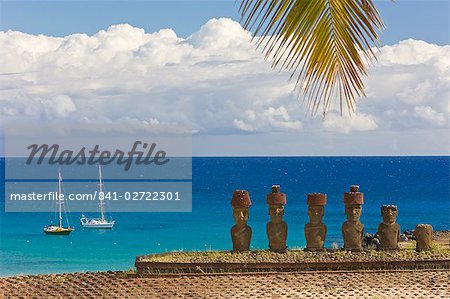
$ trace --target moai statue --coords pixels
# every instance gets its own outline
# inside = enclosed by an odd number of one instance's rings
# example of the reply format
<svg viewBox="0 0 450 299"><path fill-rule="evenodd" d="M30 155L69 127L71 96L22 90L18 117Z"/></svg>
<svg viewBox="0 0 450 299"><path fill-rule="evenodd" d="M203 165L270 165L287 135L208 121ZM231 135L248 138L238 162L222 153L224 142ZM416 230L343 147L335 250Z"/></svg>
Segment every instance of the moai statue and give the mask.
<svg viewBox="0 0 450 299"><path fill-rule="evenodd" d="M400 236L400 225L396 223L396 218L398 214L398 210L396 206L392 205L384 205L381 207L381 211L383 222L379 224L378 229L378 234L380 241L380 250L395 250L399 249L398 243Z"/></svg>
<svg viewBox="0 0 450 299"><path fill-rule="evenodd" d="M324 244L327 230L326 225L322 223L322 219L324 215L324 206L326 205L326 201L327 197L326 194L316 193L312 193L307 196L308 211L309 223L305 224L304 230L307 244L306 249L308 251L320 251L324 249Z"/></svg>
<svg viewBox="0 0 450 299"><path fill-rule="evenodd" d="M417 251L421 251L430 250L432 245L433 235L433 229L431 225L427 224L418 224L413 232L416 238L416 249Z"/></svg>
<svg viewBox="0 0 450 299"><path fill-rule="evenodd" d="M284 210L284 206L286 203L286 195L280 192L280 185L272 185L272 192L267 195L266 200L268 207L268 213L270 216L270 221L266 224L266 229L269 242L269 247L271 251L280 253L284 253L287 249L286 242L288 230L287 224L283 220Z"/></svg>
<svg viewBox="0 0 450 299"><path fill-rule="evenodd" d="M344 195L345 213L348 220L342 224L342 231L344 242L344 249L350 251L362 251L362 241L364 226L360 221L360 219L362 212L363 197L363 193L359 192L359 186L353 184L350 188L350 192L345 192Z"/></svg>
<svg viewBox="0 0 450 299"><path fill-rule="evenodd" d="M231 235L233 246L233 251L239 252L249 250L250 243L252 235L251 227L247 225L247 223L249 216L249 209L252 203L251 202L248 191L244 190L235 190L232 198L231 203L233 211L233 216L235 224L231 229Z"/></svg>

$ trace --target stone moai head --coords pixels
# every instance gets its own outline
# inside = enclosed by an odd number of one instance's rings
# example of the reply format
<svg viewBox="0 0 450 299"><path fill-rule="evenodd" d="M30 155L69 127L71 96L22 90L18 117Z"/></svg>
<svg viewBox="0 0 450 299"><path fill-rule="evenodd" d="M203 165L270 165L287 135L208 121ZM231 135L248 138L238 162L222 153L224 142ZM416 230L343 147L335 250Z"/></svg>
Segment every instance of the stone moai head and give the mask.
<svg viewBox="0 0 450 299"><path fill-rule="evenodd" d="M425 250L430 250L432 245L433 235L433 230L431 225L427 224L418 224L413 232L416 238L416 250L420 251Z"/></svg>
<svg viewBox="0 0 450 299"><path fill-rule="evenodd" d="M244 190L235 190L232 198L231 203L233 211L233 216L235 223L237 227L244 227L248 224L247 223L249 216L249 209L252 203L251 202L250 197L248 191Z"/></svg>
<svg viewBox="0 0 450 299"><path fill-rule="evenodd" d="M268 213L270 217L270 221L273 223L280 223L283 221L284 211L284 205L286 205L286 194L282 193L281 193L279 185L274 185L273 184L271 193L268 194L266 198L266 202L268 205Z"/></svg>
<svg viewBox="0 0 450 299"><path fill-rule="evenodd" d="M324 215L324 207L326 204L327 197L326 194L318 193L310 193L312 194L308 194L307 198L308 210L308 216L311 224L313 224L313 225L322 223L322 219Z"/></svg>
<svg viewBox="0 0 450 299"><path fill-rule="evenodd" d="M284 211L284 206L282 205L270 205L268 211L268 213L270 217L270 221L274 223L280 223L283 221Z"/></svg>
<svg viewBox="0 0 450 299"><path fill-rule="evenodd" d="M350 192L345 192L344 195L345 213L347 217L347 221L350 222L359 222L362 212L362 205L364 202L363 197L363 193L359 192L359 186L355 185L351 185L353 186L350 186Z"/></svg>
<svg viewBox="0 0 450 299"><path fill-rule="evenodd" d="M397 206L393 205L383 205L381 208L381 212L383 220L383 223L389 225L389 224L393 224L396 222L397 214L398 216L398 211Z"/></svg>

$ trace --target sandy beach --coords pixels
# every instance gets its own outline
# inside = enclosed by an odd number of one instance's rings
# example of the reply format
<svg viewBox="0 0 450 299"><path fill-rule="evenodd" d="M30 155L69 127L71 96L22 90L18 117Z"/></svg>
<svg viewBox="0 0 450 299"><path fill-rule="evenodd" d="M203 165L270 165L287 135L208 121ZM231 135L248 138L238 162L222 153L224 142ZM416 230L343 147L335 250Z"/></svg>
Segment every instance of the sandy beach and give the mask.
<svg viewBox="0 0 450 299"><path fill-rule="evenodd" d="M337 298L427 298L450 298L450 270L433 270L415 271L317 272L241 274L175 275L150 276L143 278L124 272L114 272L80 273L53 275L20 276L0 279L0 283L4 298L185 298Z"/></svg>

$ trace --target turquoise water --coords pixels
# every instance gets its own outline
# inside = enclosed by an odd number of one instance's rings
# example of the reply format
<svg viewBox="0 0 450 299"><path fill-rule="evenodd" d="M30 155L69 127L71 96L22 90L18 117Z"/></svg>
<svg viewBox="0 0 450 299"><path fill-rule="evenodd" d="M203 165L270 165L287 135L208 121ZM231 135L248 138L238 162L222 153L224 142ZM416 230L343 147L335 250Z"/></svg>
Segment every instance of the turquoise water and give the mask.
<svg viewBox="0 0 450 299"><path fill-rule="evenodd" d="M306 207L306 194L312 192L328 193L328 203L325 209L324 223L328 226L327 246L334 242L342 244L340 228L345 216L343 212L342 193L348 189L350 184L358 184L365 197L362 220L365 225L365 231L373 233L381 219L379 207L383 204L396 204L399 209L398 221L402 230L411 229L418 223L431 223L435 229L450 229L450 212L449 177L450 157L319 157L275 158L264 157L260 158L193 158L193 213L114 213L116 224L113 230L90 230L81 228L78 222L80 213L73 213L71 217L76 229L70 236L47 236L41 230L49 221L52 213L5 213L3 193L1 198L0 227L0 276L20 274L108 270L125 270L133 267L135 255L176 250L227 250L231 248L229 230L233 224L230 203L233 190L239 188L249 190L253 203L250 212L249 224L253 230L252 248L267 248L265 224L268 219L265 197L272 184L280 184L283 192L287 193L287 201L285 220L289 225L288 247L301 247L305 245L303 226L307 222Z"/></svg>

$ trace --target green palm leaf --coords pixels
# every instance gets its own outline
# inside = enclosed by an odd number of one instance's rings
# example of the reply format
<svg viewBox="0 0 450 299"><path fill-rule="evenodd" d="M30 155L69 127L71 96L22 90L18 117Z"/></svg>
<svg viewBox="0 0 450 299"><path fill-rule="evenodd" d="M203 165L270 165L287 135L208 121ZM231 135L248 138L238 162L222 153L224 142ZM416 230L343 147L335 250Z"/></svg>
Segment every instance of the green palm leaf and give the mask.
<svg viewBox="0 0 450 299"><path fill-rule="evenodd" d="M240 10L244 29L253 30L254 36L258 36L258 46L262 46L266 59L273 60L273 67L279 67L292 71L291 78L297 76L296 86L303 91L308 108L314 115L320 107L325 115L333 101L339 99L339 104L341 115L345 104L350 114L355 108L355 103L357 98L365 95L362 77L366 75L366 63L376 58L371 46L378 46L378 34L384 27L378 11L371 0L241 0Z"/></svg>

